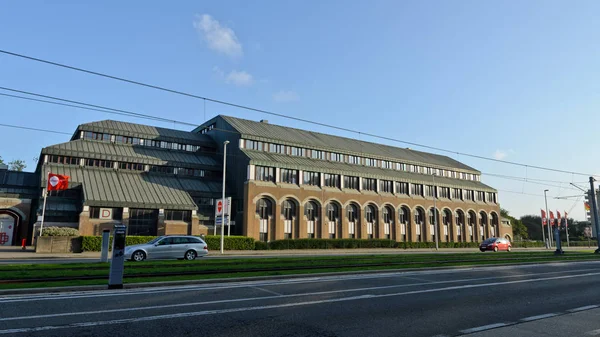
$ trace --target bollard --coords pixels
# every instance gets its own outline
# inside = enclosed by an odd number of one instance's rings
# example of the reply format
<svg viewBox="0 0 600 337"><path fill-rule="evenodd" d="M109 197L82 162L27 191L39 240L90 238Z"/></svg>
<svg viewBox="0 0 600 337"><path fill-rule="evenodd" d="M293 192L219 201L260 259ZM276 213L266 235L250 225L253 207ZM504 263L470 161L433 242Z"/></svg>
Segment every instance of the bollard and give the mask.
<svg viewBox="0 0 600 337"><path fill-rule="evenodd" d="M26 239L22 239L22 243L21 248L22 250L26 250Z"/></svg>
<svg viewBox="0 0 600 337"><path fill-rule="evenodd" d="M101 257L101 262L108 262L108 255L110 239L110 229L104 229L102 235Z"/></svg>

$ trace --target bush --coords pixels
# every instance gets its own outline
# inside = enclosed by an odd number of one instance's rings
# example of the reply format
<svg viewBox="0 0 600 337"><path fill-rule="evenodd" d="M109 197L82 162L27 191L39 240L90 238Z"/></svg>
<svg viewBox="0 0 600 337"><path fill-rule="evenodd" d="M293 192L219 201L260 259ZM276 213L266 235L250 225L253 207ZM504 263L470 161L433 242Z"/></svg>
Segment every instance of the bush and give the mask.
<svg viewBox="0 0 600 337"><path fill-rule="evenodd" d="M42 232L42 236L79 236L79 230L74 228L66 227L45 227Z"/></svg>
<svg viewBox="0 0 600 337"><path fill-rule="evenodd" d="M512 242L512 247L517 248L534 248L545 247L545 243L541 241L523 241L519 242Z"/></svg>
<svg viewBox="0 0 600 337"><path fill-rule="evenodd" d="M254 250L254 240L255 239L241 236L224 237L225 250ZM101 251L102 236L82 236L82 251ZM146 243L157 237L153 236L126 236L126 246ZM220 250L220 236L206 236L204 239L208 246L209 250ZM110 239L109 249L112 250L112 235Z"/></svg>
<svg viewBox="0 0 600 337"><path fill-rule="evenodd" d="M255 250L267 250L268 248L268 244L265 242L259 241L255 241Z"/></svg>

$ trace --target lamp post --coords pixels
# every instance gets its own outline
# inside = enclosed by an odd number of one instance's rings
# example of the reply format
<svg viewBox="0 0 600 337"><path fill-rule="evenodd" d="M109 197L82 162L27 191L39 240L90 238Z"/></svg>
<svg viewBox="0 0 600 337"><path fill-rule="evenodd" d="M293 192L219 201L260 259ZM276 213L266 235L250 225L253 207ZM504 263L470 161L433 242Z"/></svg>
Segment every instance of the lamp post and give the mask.
<svg viewBox="0 0 600 337"><path fill-rule="evenodd" d="M435 179L435 173L432 174L433 188L433 196L434 208L433 212L434 218L434 222L435 248L437 252L439 249L438 238L439 236L437 222L437 216L436 199L437 197Z"/></svg>
<svg viewBox="0 0 600 337"><path fill-rule="evenodd" d="M229 209L229 205L225 205L226 202L225 197L226 170L226 160L227 146L230 142L226 140L223 144L224 144L223 157L223 172L222 195L222 203L223 207L222 214L221 229L221 233L220 248L221 254L224 254L224 230L226 218L225 215L228 209Z"/></svg>
<svg viewBox="0 0 600 337"><path fill-rule="evenodd" d="M548 232L548 236L546 243L546 249L549 249L551 246L551 244L549 245L551 238L550 229L550 225L549 220L546 221L546 224ZM546 211L546 215L547 219L548 219L549 215L547 201L547 192L550 190L546 189L544 191L545 203ZM545 237L545 235L544 228L542 228L542 232Z"/></svg>

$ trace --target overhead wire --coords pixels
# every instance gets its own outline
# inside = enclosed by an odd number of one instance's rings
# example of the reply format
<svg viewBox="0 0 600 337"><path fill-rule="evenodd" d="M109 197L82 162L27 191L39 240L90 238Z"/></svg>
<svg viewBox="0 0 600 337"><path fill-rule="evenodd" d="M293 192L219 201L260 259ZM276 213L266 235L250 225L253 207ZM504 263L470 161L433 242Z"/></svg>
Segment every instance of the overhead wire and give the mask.
<svg viewBox="0 0 600 337"><path fill-rule="evenodd" d="M0 49L0 53L37 62L43 63L76 71L127 83L141 86L188 97L207 101L237 108L261 113L282 118L325 127L341 131L348 132L380 139L419 147L442 152L455 154L485 160L506 164L554 172L585 176L594 176L594 174L584 173L526 164L503 160L465 153L417 143L359 131L347 128L301 118L234 103L202 96L151 84L141 82L121 77L60 63Z"/></svg>

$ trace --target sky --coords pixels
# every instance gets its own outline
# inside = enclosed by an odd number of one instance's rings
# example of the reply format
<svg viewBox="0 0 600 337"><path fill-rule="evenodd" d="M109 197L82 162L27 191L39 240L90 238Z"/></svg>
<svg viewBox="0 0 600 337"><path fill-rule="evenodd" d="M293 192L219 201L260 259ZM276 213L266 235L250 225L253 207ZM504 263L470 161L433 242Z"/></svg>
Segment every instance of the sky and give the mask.
<svg viewBox="0 0 600 337"><path fill-rule="evenodd" d="M544 189L548 189L548 208L568 213L580 221L585 219L582 198L554 199L584 194L569 183L588 189L588 175L600 174L600 159L591 150L597 147L596 127L600 124L600 58L598 1L381 1L219 1L52 1L5 1L0 4L0 49L122 77L224 101L403 141L446 149L452 152L428 151L448 155L483 172L482 181L499 190L500 205L513 215L538 214L544 207ZM198 124L220 113L253 120L267 119L272 123L420 150L425 148L340 131L129 84L6 55L0 53L0 86ZM187 130L192 127L59 106L0 96L0 123L72 133L79 124L106 118ZM69 135L35 132L0 126L0 155L6 161L25 159L29 170L34 170L42 147L69 141ZM578 173L558 173L460 155L455 152Z"/></svg>

